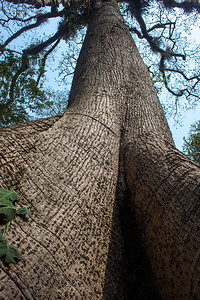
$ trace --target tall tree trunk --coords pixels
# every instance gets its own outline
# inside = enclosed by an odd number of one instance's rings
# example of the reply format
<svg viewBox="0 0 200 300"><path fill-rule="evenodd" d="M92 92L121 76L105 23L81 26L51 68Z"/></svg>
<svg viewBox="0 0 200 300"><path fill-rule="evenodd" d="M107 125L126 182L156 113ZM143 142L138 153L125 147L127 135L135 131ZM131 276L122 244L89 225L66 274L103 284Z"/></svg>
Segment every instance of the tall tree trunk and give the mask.
<svg viewBox="0 0 200 300"><path fill-rule="evenodd" d="M21 202L31 210L32 216L28 223L18 220L11 226L12 230L8 236L20 248L22 256L18 264L10 267L1 264L1 285L0 294L2 299L92 299L134 299L145 299L141 292L137 294L137 276L146 277L146 283L151 285L146 299L155 294L151 277L155 276L155 285L163 299L197 299L199 294L199 267L198 186L200 179L199 168L175 149L167 123L146 68L142 61L120 13L116 6L110 2L104 2L101 8L93 15L77 65L70 97L70 107L61 118L35 122L2 130L1 186L5 188L12 188L23 193ZM140 269L142 259L146 259L142 270L135 271L138 263ZM142 253L137 262L137 251Z"/></svg>

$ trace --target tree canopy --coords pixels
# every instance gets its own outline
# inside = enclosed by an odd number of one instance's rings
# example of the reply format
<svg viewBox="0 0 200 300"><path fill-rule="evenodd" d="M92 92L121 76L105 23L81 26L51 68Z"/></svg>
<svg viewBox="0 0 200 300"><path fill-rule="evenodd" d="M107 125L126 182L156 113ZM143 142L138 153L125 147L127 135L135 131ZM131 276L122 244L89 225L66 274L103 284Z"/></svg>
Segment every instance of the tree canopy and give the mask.
<svg viewBox="0 0 200 300"><path fill-rule="evenodd" d="M197 122L191 125L190 131L188 135L188 138L184 138L184 146L183 148L186 155L194 161L200 165L200 121Z"/></svg>
<svg viewBox="0 0 200 300"><path fill-rule="evenodd" d="M1 38L1 60L0 64L1 72L0 82L2 90L0 95L1 99L1 127L28 120L32 114L43 115L42 111L47 111L48 107L56 104L56 98L50 89L44 83L45 73L62 41L71 42L80 30L86 27L90 19L90 12L101 4L101 0L67 1L13 0L1 0L0 24L4 34ZM189 38L196 22L199 17L200 5L198 1L189 1L159 0L155 1L143 0L126 0L118 2L121 8L134 39L137 39L143 57L155 86L159 90L163 85L174 99L176 111L179 105L184 106L194 106L199 99L200 74L199 61L199 45L195 45ZM71 52L60 57L61 62L58 66L63 79L73 72L78 54ZM47 21L55 19L59 22L52 35L41 35L41 29ZM65 99L61 112L66 108L66 94ZM38 30L38 37L35 30Z"/></svg>

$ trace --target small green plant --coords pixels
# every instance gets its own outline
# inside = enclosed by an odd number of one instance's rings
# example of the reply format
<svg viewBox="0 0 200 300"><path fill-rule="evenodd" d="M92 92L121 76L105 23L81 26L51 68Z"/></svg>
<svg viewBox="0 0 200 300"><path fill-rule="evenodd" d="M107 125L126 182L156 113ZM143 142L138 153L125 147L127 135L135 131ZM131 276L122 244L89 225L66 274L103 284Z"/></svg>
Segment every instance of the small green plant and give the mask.
<svg viewBox="0 0 200 300"><path fill-rule="evenodd" d="M20 256L18 249L14 246L9 244L5 237L8 231L9 227L11 223L15 218L16 216L20 216L31 215L29 211L25 208L23 207L17 208L17 204L21 196L18 195L15 191L11 190L7 190L0 188L0 225L4 225L3 233L1 228L0 230L0 259L2 259L5 263L9 264L10 263L16 264L17 260L21 257Z"/></svg>

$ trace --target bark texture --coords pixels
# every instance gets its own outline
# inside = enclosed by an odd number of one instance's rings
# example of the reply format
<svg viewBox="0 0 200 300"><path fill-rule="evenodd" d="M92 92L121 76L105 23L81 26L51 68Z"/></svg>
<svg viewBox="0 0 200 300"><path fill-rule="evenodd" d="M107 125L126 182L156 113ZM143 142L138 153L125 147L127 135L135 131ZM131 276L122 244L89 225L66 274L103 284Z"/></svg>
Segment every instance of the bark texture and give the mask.
<svg viewBox="0 0 200 300"><path fill-rule="evenodd" d="M165 140L161 140L158 135L150 134L148 135L138 136L137 143L130 143L126 153L126 168L128 179L128 185L132 193L131 199L142 240L155 275L159 288L162 299L199 299L200 286L199 243L199 206L200 184L200 176L199 167L188 159Z"/></svg>
<svg viewBox="0 0 200 300"><path fill-rule="evenodd" d="M199 182L199 168L176 150L162 109L145 66L142 61L122 17L114 4L106 2L93 15L77 65L70 97L70 107L62 117L39 121L1 130L1 186L23 192L21 203L28 207L33 214L28 224L17 220L8 236L20 249L22 257L17 265L8 267L0 263L1 272L0 295L1 299L157 299L198 299L199 292L199 228L198 224Z"/></svg>

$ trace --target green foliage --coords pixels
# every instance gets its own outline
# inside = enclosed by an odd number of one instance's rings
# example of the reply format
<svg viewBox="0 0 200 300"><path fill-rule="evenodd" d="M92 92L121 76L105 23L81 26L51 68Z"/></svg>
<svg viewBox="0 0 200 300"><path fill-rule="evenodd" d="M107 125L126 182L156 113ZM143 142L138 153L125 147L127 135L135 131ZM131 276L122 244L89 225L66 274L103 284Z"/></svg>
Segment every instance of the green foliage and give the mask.
<svg viewBox="0 0 200 300"><path fill-rule="evenodd" d="M184 140L183 151L187 156L200 165L200 121L198 121L192 125L187 139L185 137Z"/></svg>
<svg viewBox="0 0 200 300"><path fill-rule="evenodd" d="M2 54L2 59L0 62L0 128L22 122L29 121L30 119L30 115L46 109L52 105L52 101L49 101L50 93L37 86L37 82L34 78L36 75L36 71L33 65L20 74L20 70L27 62L23 57L23 61L19 56L15 55L11 52L8 52L4 57ZM11 93L12 91L13 98L12 100Z"/></svg>
<svg viewBox="0 0 200 300"><path fill-rule="evenodd" d="M65 32L68 32L66 36L65 33L62 38L67 42L69 39L73 39L81 29L88 25L90 19L88 14L88 10L85 10L85 8L81 3L81 1L76 1L78 2L73 2L71 3L69 8L68 11L66 11L62 21L59 23L59 27L63 27L63 30L67 24L67 29L69 26L69 33L68 30L65 30Z"/></svg>
<svg viewBox="0 0 200 300"><path fill-rule="evenodd" d="M4 261L8 264L11 263L16 264L16 259L19 259L20 257L19 251L18 250L15 246L11 245L8 244L6 239L4 237L0 228L0 258L5 260Z"/></svg>
<svg viewBox="0 0 200 300"><path fill-rule="evenodd" d="M9 227L11 223L15 218L17 216L31 215L29 211L25 208L23 207L17 208L17 202L19 201L20 197L15 191L11 190L11 191L0 188L0 225L4 225L4 229L3 234L1 228L0 231L0 259L2 259L5 263L9 264L10 263L16 264L17 260L21 257L16 247L12 245L8 244L8 242L5 238L5 236L8 231Z"/></svg>
<svg viewBox="0 0 200 300"><path fill-rule="evenodd" d="M122 2L118 2L119 8L122 9L123 9L123 6Z"/></svg>
<svg viewBox="0 0 200 300"><path fill-rule="evenodd" d="M16 213L18 214L16 215L23 216L21 215L26 215L26 214L30 216L31 216L31 215L28 209L27 209L23 207L22 207L18 209Z"/></svg>
<svg viewBox="0 0 200 300"><path fill-rule="evenodd" d="M171 73L166 76L166 78L163 78L163 77L160 72L151 71L150 67L147 66L147 68L149 72L150 77L158 94L160 94L163 90L163 82L164 82L168 85L170 81L171 77Z"/></svg>
<svg viewBox="0 0 200 300"><path fill-rule="evenodd" d="M11 200L12 202L19 201L20 197L15 191L11 190L12 191L8 190L7 190L0 188L0 201L2 201L7 200L7 201Z"/></svg>
<svg viewBox="0 0 200 300"><path fill-rule="evenodd" d="M68 105L68 100L69 96L66 92L60 91L56 91L58 92L52 92L52 94L51 96L53 100L50 108L44 109L42 111L38 112L38 115L42 118L44 118L54 116L62 115L66 110Z"/></svg>

